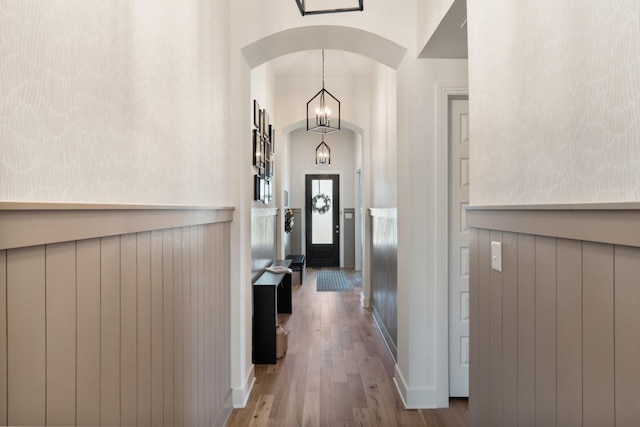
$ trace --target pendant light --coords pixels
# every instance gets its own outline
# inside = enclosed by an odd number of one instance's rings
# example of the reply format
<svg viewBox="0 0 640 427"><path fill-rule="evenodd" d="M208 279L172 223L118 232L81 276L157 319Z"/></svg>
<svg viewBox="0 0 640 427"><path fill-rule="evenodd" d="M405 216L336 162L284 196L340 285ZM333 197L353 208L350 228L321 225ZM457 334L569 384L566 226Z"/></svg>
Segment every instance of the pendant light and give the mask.
<svg viewBox="0 0 640 427"><path fill-rule="evenodd" d="M357 11L363 11L363 0L341 0L338 2L334 1L329 8L324 9L319 6L323 6L328 3L316 0L296 0L297 5L302 16L309 15Z"/></svg>
<svg viewBox="0 0 640 427"><path fill-rule="evenodd" d="M330 166L331 162L330 148L324 141L324 136L323 134L322 141L316 148L316 166Z"/></svg>
<svg viewBox="0 0 640 427"><path fill-rule="evenodd" d="M307 103L307 131L325 134L334 132L340 130L340 101L324 88L324 50L323 48L322 53L322 89L313 97Z"/></svg>

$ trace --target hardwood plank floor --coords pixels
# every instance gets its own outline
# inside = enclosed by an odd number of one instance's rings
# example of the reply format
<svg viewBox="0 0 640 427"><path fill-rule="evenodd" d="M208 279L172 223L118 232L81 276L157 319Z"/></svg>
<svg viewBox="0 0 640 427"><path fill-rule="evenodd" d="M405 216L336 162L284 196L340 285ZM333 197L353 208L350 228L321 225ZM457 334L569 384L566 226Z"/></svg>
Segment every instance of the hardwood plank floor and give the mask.
<svg viewBox="0 0 640 427"><path fill-rule="evenodd" d="M233 410L226 426L233 427L256 426L318 426L367 427L372 426L389 427L396 426L459 427L468 425L468 407L466 399L452 399L449 408L434 410L405 410L393 382L394 363L382 339L369 310L362 308L359 299L361 282L359 274L343 270L354 285L354 292L316 292L316 269L307 268L304 273L304 285L298 285L298 272L293 275L293 315L279 315L279 324L289 332L287 354L274 365L256 365L256 381L246 408Z"/></svg>

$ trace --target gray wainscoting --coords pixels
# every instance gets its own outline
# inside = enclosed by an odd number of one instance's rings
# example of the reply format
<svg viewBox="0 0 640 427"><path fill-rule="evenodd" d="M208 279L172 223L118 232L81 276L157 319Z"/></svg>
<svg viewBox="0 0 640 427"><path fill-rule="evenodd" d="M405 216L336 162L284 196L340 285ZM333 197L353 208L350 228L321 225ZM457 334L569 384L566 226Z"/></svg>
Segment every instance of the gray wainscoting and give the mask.
<svg viewBox="0 0 640 427"><path fill-rule="evenodd" d="M354 269L355 267L355 244L356 246L355 237L356 233L355 232L356 225L355 216L355 208L344 208L344 226L343 230L344 238L344 267Z"/></svg>
<svg viewBox="0 0 640 427"><path fill-rule="evenodd" d="M0 425L221 425L231 411L230 356L230 226L233 210L215 210L191 222L193 211L172 210L160 224L163 228L117 234L118 224L129 230L138 217L142 219L135 227L147 228L140 211L117 210L112 218L101 209L94 211L84 207L81 220L75 212L54 212L54 219L73 225L68 235L76 235L79 227L88 238L27 246L14 234L15 248L0 249ZM47 229L47 211L23 211L21 218L30 217L32 227ZM88 237L102 233L92 228L93 215L100 217L100 229L107 221L111 235ZM14 231L28 235L28 224L19 222ZM0 212L3 221L14 218L17 211ZM130 221L121 222L130 212ZM183 227L184 221L196 224ZM32 243L38 236L26 239Z"/></svg>
<svg viewBox="0 0 640 427"><path fill-rule="evenodd" d="M371 303L374 317L394 358L397 358L397 211L394 207L387 209L370 209L371 221Z"/></svg>
<svg viewBox="0 0 640 427"><path fill-rule="evenodd" d="M470 358L470 426L566 426L570 425L601 426L607 425L628 426L640 425L640 372L638 361L640 350L640 250L637 240L640 211L571 210L567 211L521 210L469 210L468 220L471 227L470 268L471 339ZM502 242L502 273L491 269L491 241ZM533 235L516 230L537 231Z"/></svg>
<svg viewBox="0 0 640 427"><path fill-rule="evenodd" d="M277 257L276 238L277 228L276 230L278 209L272 208L254 209L252 211L251 237L252 259L252 283L256 281L262 274L265 268L270 266Z"/></svg>

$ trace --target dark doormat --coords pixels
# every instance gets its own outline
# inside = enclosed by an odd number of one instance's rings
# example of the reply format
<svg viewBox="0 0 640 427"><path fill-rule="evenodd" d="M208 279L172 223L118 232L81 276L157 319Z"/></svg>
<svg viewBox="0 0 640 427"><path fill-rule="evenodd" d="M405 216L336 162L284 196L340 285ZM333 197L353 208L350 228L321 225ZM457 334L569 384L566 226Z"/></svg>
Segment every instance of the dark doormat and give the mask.
<svg viewBox="0 0 640 427"><path fill-rule="evenodd" d="M354 288L348 279L347 279L342 271L317 271L317 292L346 291L350 291Z"/></svg>

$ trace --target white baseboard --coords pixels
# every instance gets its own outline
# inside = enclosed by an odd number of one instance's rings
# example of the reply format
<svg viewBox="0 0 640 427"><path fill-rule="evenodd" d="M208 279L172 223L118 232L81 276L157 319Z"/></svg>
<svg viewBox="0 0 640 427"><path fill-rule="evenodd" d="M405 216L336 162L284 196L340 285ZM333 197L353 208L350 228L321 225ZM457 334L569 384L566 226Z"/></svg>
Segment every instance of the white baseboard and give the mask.
<svg viewBox="0 0 640 427"><path fill-rule="evenodd" d="M363 292L362 291L360 296L361 306L365 308L369 308L370 306L370 298L365 296Z"/></svg>
<svg viewBox="0 0 640 427"><path fill-rule="evenodd" d="M245 408L249 398L251 392L255 383L255 365L251 365L251 368L247 375L242 388L240 389L237 388L233 389L233 408Z"/></svg>
<svg viewBox="0 0 640 427"><path fill-rule="evenodd" d="M395 365L394 382L396 387L406 409L435 409L443 406L438 406L437 391L435 387L414 388L410 388L407 384L398 365Z"/></svg>
<svg viewBox="0 0 640 427"><path fill-rule="evenodd" d="M219 416L218 418L212 425L217 427L218 426L222 427L226 426L233 409L232 401L232 397L233 393L230 391L227 397L223 406L224 410Z"/></svg>
<svg viewBox="0 0 640 427"><path fill-rule="evenodd" d="M397 348L390 334L386 328L375 306L374 306L372 310L373 319L378 329L389 352L393 359L394 363L397 363Z"/></svg>

